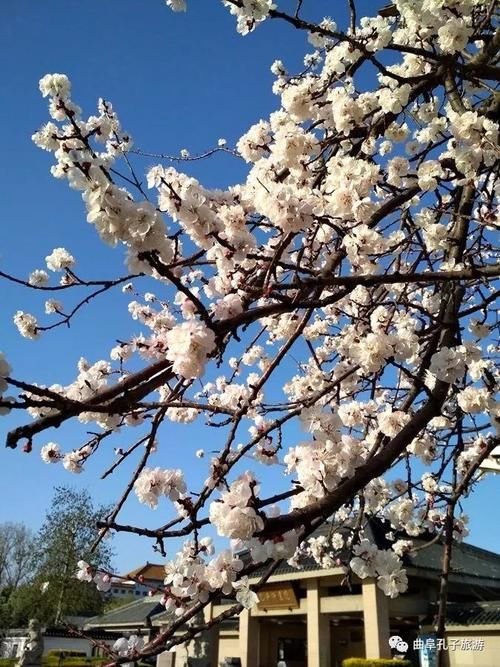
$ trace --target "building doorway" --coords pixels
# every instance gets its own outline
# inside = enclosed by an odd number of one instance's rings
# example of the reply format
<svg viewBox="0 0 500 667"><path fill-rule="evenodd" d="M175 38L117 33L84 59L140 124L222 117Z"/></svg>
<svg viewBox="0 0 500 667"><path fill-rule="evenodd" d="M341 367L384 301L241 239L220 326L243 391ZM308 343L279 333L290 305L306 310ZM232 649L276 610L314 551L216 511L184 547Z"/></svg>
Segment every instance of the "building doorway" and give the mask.
<svg viewBox="0 0 500 667"><path fill-rule="evenodd" d="M267 618L260 621L260 638L259 667L276 667L280 659L286 663L286 667L307 667L307 629L305 615L292 618L281 617Z"/></svg>

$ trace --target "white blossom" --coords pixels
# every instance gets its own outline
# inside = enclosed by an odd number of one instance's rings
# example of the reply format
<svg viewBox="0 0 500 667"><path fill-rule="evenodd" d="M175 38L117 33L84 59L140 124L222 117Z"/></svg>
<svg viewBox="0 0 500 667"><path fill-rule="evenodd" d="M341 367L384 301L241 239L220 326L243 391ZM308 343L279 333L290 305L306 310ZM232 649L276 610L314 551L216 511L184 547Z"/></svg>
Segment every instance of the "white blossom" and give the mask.
<svg viewBox="0 0 500 667"><path fill-rule="evenodd" d="M62 313L63 311L63 304L59 301L54 299L50 299L45 302L45 307L44 309L46 314Z"/></svg>
<svg viewBox="0 0 500 667"><path fill-rule="evenodd" d="M18 310L13 319L16 326L19 332L23 337L31 339L35 339L39 337L39 333L38 324L36 317L28 313Z"/></svg>
<svg viewBox="0 0 500 667"><path fill-rule="evenodd" d="M67 75L55 73L45 75L39 82L39 88L43 97L57 97L64 99L68 97L71 89L71 85Z"/></svg>
<svg viewBox="0 0 500 667"><path fill-rule="evenodd" d="M62 248L55 248L50 255L45 258L48 269L54 272L60 271L65 269L74 266L75 262L73 257L66 249Z"/></svg>
<svg viewBox="0 0 500 667"><path fill-rule="evenodd" d="M77 568L76 577L79 581L87 582L91 582L93 578L93 569L87 562L83 560L79 560L77 564Z"/></svg>
<svg viewBox="0 0 500 667"><path fill-rule="evenodd" d="M233 583L233 587L236 591L236 600L246 609L250 609L254 607L257 603L259 599L258 595L249 587L248 577L244 576L239 580Z"/></svg>
<svg viewBox="0 0 500 667"><path fill-rule="evenodd" d="M235 539L249 539L256 532L262 529L264 524L262 518L251 505L252 495L258 493L258 488L253 477L250 473L245 473L230 485L229 491L222 493L220 500L213 501L210 505L209 514L211 523L215 526L219 535Z"/></svg>
<svg viewBox="0 0 500 667"><path fill-rule="evenodd" d="M490 400L489 392L484 388L477 388L469 386L460 392L457 397L457 403L464 412L475 413L485 412L487 410Z"/></svg>
<svg viewBox="0 0 500 667"><path fill-rule="evenodd" d="M215 337L213 331L201 322L189 321L176 326L166 334L166 342L167 346L166 355L173 363L173 371L187 378L193 378L200 377L203 373L208 355L212 352L215 345Z"/></svg>
<svg viewBox="0 0 500 667"><path fill-rule="evenodd" d="M40 287L47 285L49 277L46 271L42 270L36 270L31 272L28 279L29 284L33 286Z"/></svg>
<svg viewBox="0 0 500 667"><path fill-rule="evenodd" d="M70 472L79 474L83 471L83 467L82 454L78 451L73 451L63 456L63 464L64 468Z"/></svg>
<svg viewBox="0 0 500 667"><path fill-rule="evenodd" d="M410 419L410 415L401 411L394 411L390 408L378 416L378 422L381 432L388 437L395 437L399 432Z"/></svg>
<svg viewBox="0 0 500 667"><path fill-rule="evenodd" d="M470 37L473 33L473 29L466 21L464 17L450 17L445 24L440 27L438 31L438 42L441 49L444 53L453 53L464 50Z"/></svg>
<svg viewBox="0 0 500 667"><path fill-rule="evenodd" d="M176 501L184 495L186 491L186 487L182 472L178 469L162 469L158 467L153 469L145 468L140 474L134 484L134 489L140 502L147 504L153 508L157 508L159 497L164 496L169 497L171 501Z"/></svg>
<svg viewBox="0 0 500 667"><path fill-rule="evenodd" d="M43 446L40 453L42 460L46 463L55 463L62 458L62 457L59 445L57 443L49 442L47 445Z"/></svg>
<svg viewBox="0 0 500 667"><path fill-rule="evenodd" d="M437 352L432 355L429 371L439 379L446 382L454 382L460 378L465 371L465 350L463 346L452 348L444 346Z"/></svg>

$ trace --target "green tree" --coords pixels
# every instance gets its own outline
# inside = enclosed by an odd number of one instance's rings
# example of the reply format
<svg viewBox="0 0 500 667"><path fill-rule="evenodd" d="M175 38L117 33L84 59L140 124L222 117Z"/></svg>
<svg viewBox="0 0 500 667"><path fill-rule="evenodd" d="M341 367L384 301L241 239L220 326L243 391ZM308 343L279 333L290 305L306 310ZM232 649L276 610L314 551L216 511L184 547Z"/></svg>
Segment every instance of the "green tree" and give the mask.
<svg viewBox="0 0 500 667"><path fill-rule="evenodd" d="M28 584L19 587L9 598L10 616L10 625L24 625L30 617L35 616L44 624L58 624L66 615L90 615L100 613L103 609L105 601L94 585L77 580L75 576L78 561L82 559L94 566L104 569L111 569L112 548L108 541L102 541L92 553L91 547L98 534L96 524L106 514L107 508L94 506L90 494L86 491L78 491L64 487L57 487L44 522L36 537L33 551L34 565L34 574Z"/></svg>
<svg viewBox="0 0 500 667"><path fill-rule="evenodd" d="M138 600L143 599L132 594L129 594L122 597L113 597L108 599L105 603L104 607L104 611L107 612L137 601Z"/></svg>
<svg viewBox="0 0 500 667"><path fill-rule="evenodd" d="M11 609L10 600L12 593L12 589L5 587L0 591L0 629L5 628L11 626Z"/></svg>

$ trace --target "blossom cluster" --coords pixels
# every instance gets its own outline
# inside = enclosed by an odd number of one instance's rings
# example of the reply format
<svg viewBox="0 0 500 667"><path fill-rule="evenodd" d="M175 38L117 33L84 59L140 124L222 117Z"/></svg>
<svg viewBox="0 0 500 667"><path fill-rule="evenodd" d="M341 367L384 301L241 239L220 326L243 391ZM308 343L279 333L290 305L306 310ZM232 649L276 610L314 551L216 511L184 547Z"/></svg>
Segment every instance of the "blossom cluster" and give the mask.
<svg viewBox="0 0 500 667"><path fill-rule="evenodd" d="M160 497L165 496L171 500L176 501L183 497L186 491L186 486L183 475L182 470L165 470L158 467L153 469L145 468L138 476L134 484L134 490L140 502L148 505L153 508L156 508Z"/></svg>
<svg viewBox="0 0 500 667"><path fill-rule="evenodd" d="M164 582L165 590L163 601L167 612L180 616L193 601L206 602L213 591L221 590L224 595L235 594L236 600L246 608L252 608L258 600L258 596L249 586L248 578L238 576L244 567L244 563L239 557L228 550L221 551L217 556L208 561L207 558L214 554L214 547L210 538L203 538L196 548L193 542L186 542L174 561L168 562L165 567L166 574Z"/></svg>
<svg viewBox="0 0 500 667"><path fill-rule="evenodd" d="M257 532L263 528L264 524L262 516L252 506L252 500L259 492L259 487L256 483L251 473L247 472L230 485L229 490L221 494L221 498L212 502L209 509L210 522L215 526L219 535L234 539L248 540Z"/></svg>
<svg viewBox="0 0 500 667"><path fill-rule="evenodd" d="M80 560L77 564L77 570L75 575L78 580L84 582L94 582L99 592L106 593L111 589L111 577L109 573L102 572L91 566L85 560Z"/></svg>
<svg viewBox="0 0 500 667"><path fill-rule="evenodd" d="M406 572L402 566L401 561L397 554L392 549L381 550L365 538L353 547L354 556L350 562L350 567L355 574L362 579L369 577L376 577L377 581L377 586L389 597L394 598L407 589L408 583Z"/></svg>

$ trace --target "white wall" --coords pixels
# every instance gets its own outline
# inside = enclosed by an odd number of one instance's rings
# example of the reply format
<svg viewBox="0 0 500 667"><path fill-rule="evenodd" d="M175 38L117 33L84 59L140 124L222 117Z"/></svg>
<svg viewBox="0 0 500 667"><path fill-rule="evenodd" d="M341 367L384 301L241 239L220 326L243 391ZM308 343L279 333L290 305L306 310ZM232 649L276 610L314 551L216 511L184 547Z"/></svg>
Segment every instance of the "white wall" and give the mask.
<svg viewBox="0 0 500 667"><path fill-rule="evenodd" d="M84 652L87 657L92 656L93 643L88 640L78 637L56 636L44 636L44 656L51 650L59 649L66 651L79 651ZM23 647L28 638L22 636L16 637L12 636L3 638L0 642L0 657L19 657L22 653ZM116 640L114 639L100 639L99 642L112 646Z"/></svg>
<svg viewBox="0 0 500 667"><path fill-rule="evenodd" d="M10 637L6 637L0 640L0 657L5 658L16 658L20 656L24 647L24 645L27 640L27 636L23 637L23 636L16 637L12 636Z"/></svg>

